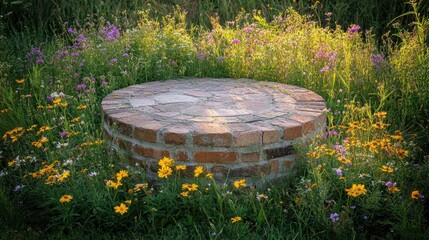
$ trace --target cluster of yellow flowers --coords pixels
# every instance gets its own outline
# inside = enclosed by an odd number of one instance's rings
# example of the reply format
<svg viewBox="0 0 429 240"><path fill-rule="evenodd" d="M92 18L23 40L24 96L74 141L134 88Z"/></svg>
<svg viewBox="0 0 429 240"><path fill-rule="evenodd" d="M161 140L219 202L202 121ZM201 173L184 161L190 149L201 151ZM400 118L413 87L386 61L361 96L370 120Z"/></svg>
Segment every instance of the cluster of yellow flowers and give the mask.
<svg viewBox="0 0 429 240"><path fill-rule="evenodd" d="M102 140L94 140L96 141L92 141L81 143L80 146L82 147L87 146L100 145L104 143L106 141Z"/></svg>
<svg viewBox="0 0 429 240"><path fill-rule="evenodd" d="M66 108L68 105L68 103L64 102L62 102L62 98L61 97L57 97L55 98L54 98L52 102L54 104L49 104L45 106L40 105L36 108L41 109L52 109L57 107L61 107Z"/></svg>
<svg viewBox="0 0 429 240"><path fill-rule="evenodd" d="M11 130L6 132L2 137L5 142L8 138L13 142L17 141L24 133L25 132L24 128L20 127L17 127Z"/></svg>
<svg viewBox="0 0 429 240"><path fill-rule="evenodd" d="M70 177L70 171L65 170L60 174L59 170L55 167L59 167L60 162L57 160L50 164L44 163L43 164L43 168L38 171L28 174L31 176L36 179L39 179L43 177L43 176L47 176L47 178L45 182L45 184L52 185L57 184L63 182Z"/></svg>
<svg viewBox="0 0 429 240"><path fill-rule="evenodd" d="M172 159L168 157L164 157L158 161L159 168L157 173L159 178L167 178L173 174L173 166L175 170L177 172L181 171L185 171L188 167L185 165L175 165L175 161ZM194 170L194 177L198 177L202 174L204 173L204 167L202 166L197 166ZM212 179L214 174L210 173L206 173L205 177Z"/></svg>
<svg viewBox="0 0 429 240"><path fill-rule="evenodd" d="M119 186L122 186L122 179L129 177L128 171L124 170L120 170L119 172L115 174L116 181L112 180L107 180L106 182L106 186L109 187L116 189L118 189Z"/></svg>

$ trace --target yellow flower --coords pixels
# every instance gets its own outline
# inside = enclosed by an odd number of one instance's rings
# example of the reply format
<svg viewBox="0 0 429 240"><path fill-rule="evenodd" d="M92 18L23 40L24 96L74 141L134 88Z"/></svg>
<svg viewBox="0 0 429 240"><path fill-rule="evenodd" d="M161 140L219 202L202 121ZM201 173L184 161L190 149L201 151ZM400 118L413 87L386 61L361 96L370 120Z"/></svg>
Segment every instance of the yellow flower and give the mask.
<svg viewBox="0 0 429 240"><path fill-rule="evenodd" d="M70 176L70 172L68 171L66 171L62 173L58 179L59 182L63 182L64 180Z"/></svg>
<svg viewBox="0 0 429 240"><path fill-rule="evenodd" d="M132 200L125 200L124 203L130 205L132 202Z"/></svg>
<svg viewBox="0 0 429 240"><path fill-rule="evenodd" d="M71 119L71 122L78 122L80 119L80 117L76 117L76 118Z"/></svg>
<svg viewBox="0 0 429 240"><path fill-rule="evenodd" d="M312 189L316 188L317 186L316 182L315 184L314 182L311 186Z"/></svg>
<svg viewBox="0 0 429 240"><path fill-rule="evenodd" d="M379 169L384 172L391 173L395 170L394 169L389 167L385 165L384 165Z"/></svg>
<svg viewBox="0 0 429 240"><path fill-rule="evenodd" d="M180 195L184 197L188 197L189 195L189 191L184 191L186 192L181 192Z"/></svg>
<svg viewBox="0 0 429 240"><path fill-rule="evenodd" d="M73 198L73 196L71 195L63 195L60 199L59 201L62 203L66 203L70 202Z"/></svg>
<svg viewBox="0 0 429 240"><path fill-rule="evenodd" d="M207 173L206 176L207 178L212 179L213 179L213 174L211 173Z"/></svg>
<svg viewBox="0 0 429 240"><path fill-rule="evenodd" d="M128 211L128 207L123 203L122 203L118 206L116 206L114 207L115 213L119 213L119 214L123 215Z"/></svg>
<svg viewBox="0 0 429 240"><path fill-rule="evenodd" d="M178 165L174 167L176 168L175 169L176 171L183 170L183 171L186 170L187 166L185 165Z"/></svg>
<svg viewBox="0 0 429 240"><path fill-rule="evenodd" d="M88 106L86 105L80 105L76 108L79 110L84 110L88 108Z"/></svg>
<svg viewBox="0 0 429 240"><path fill-rule="evenodd" d="M133 190L136 192L140 191L144 189L148 188L148 183L143 183L139 184L136 184Z"/></svg>
<svg viewBox="0 0 429 240"><path fill-rule="evenodd" d="M55 98L53 101L54 105L57 105L61 103L62 99L58 97L59 98Z"/></svg>
<svg viewBox="0 0 429 240"><path fill-rule="evenodd" d="M117 182L118 181L123 180L121 179L129 176L127 171L125 170L120 170L116 175Z"/></svg>
<svg viewBox="0 0 429 240"><path fill-rule="evenodd" d="M183 190L192 191L197 191L198 187L198 185L196 184L190 184L184 183L186 184L182 184L182 188Z"/></svg>
<svg viewBox="0 0 429 240"><path fill-rule="evenodd" d="M163 157L163 158L159 160L158 165L162 167L170 167L174 164L174 160L170 158L166 157Z"/></svg>
<svg viewBox="0 0 429 240"><path fill-rule="evenodd" d="M389 191L388 192L392 193L399 192L400 191L398 187L394 186L391 187L390 186L387 190Z"/></svg>
<svg viewBox="0 0 429 240"><path fill-rule="evenodd" d="M194 176L197 177L201 174L202 174L204 170L202 166L197 166L194 171Z"/></svg>
<svg viewBox="0 0 429 240"><path fill-rule="evenodd" d="M110 187L114 188L115 189L119 189L117 188L123 184L119 181L117 182L111 181L113 180L108 180L106 183L107 186Z"/></svg>
<svg viewBox="0 0 429 240"><path fill-rule="evenodd" d="M411 197L413 199L419 199L420 195L420 192L417 190L413 191L412 190Z"/></svg>
<svg viewBox="0 0 429 240"><path fill-rule="evenodd" d="M299 203L303 200L300 198L296 198L295 201L297 203Z"/></svg>
<svg viewBox="0 0 429 240"><path fill-rule="evenodd" d="M17 160L15 159L11 161L10 160L7 164L9 168L10 167L14 166L17 162Z"/></svg>
<svg viewBox="0 0 429 240"><path fill-rule="evenodd" d="M246 181L245 179L242 179L238 180L234 182L234 186L235 188L246 187Z"/></svg>
<svg viewBox="0 0 429 240"><path fill-rule="evenodd" d="M377 112L373 114L375 118L376 117L383 119L387 117L387 113L385 112Z"/></svg>
<svg viewBox="0 0 429 240"><path fill-rule="evenodd" d="M353 184L351 188L349 189L345 189L345 190L349 196L354 197L356 197L363 194L366 194L367 190L365 189L365 185L361 184Z"/></svg>
<svg viewBox="0 0 429 240"><path fill-rule="evenodd" d="M241 221L242 221L242 218L238 216L231 218L231 222L234 223Z"/></svg>
<svg viewBox="0 0 429 240"><path fill-rule="evenodd" d="M15 81L17 82L15 83L20 84L22 84L26 81L24 79L20 79Z"/></svg>
<svg viewBox="0 0 429 240"><path fill-rule="evenodd" d="M158 170L158 177L161 178L168 178L169 175L172 175L172 169L170 167L166 166L163 167Z"/></svg>

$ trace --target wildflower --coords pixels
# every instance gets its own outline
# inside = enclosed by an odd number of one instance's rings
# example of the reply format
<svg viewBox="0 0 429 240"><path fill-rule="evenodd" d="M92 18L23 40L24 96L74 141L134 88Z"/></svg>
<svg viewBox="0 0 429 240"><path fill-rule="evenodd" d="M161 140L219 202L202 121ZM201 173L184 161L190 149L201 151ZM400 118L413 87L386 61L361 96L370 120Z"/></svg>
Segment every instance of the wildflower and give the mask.
<svg viewBox="0 0 429 240"><path fill-rule="evenodd" d="M238 216L231 218L231 222L234 223L241 221L242 221L242 218Z"/></svg>
<svg viewBox="0 0 429 240"><path fill-rule="evenodd" d="M165 166L161 167L158 171L158 177L161 178L168 178L168 176L172 174L172 170L171 168L167 166Z"/></svg>
<svg viewBox="0 0 429 240"><path fill-rule="evenodd" d="M25 186L17 185L16 185L14 189L15 192L20 190Z"/></svg>
<svg viewBox="0 0 429 240"><path fill-rule="evenodd" d="M58 182L62 182L70 176L70 172L68 171L64 171L60 176L58 179Z"/></svg>
<svg viewBox="0 0 429 240"><path fill-rule="evenodd" d="M125 200L124 203L130 205L132 202L132 200Z"/></svg>
<svg viewBox="0 0 429 240"><path fill-rule="evenodd" d="M78 122L80 119L80 117L76 117L76 118L71 119L71 122Z"/></svg>
<svg viewBox="0 0 429 240"><path fill-rule="evenodd" d="M351 188L349 189L345 189L346 193L347 191L348 196L355 197L360 196L358 195L366 194L367 190L365 189L365 185L361 184L353 184Z"/></svg>
<svg viewBox="0 0 429 240"><path fill-rule="evenodd" d="M114 188L115 189L119 189L117 188L123 184L119 181L117 182L111 181L113 180L108 180L106 183L107 186L110 187Z"/></svg>
<svg viewBox="0 0 429 240"><path fill-rule="evenodd" d="M162 167L170 167L174 164L174 160L167 157L163 157L163 158L159 160L158 165Z"/></svg>
<svg viewBox="0 0 429 240"><path fill-rule="evenodd" d="M330 217L329 217L332 222L336 222L339 221L340 217L338 213L334 213L330 214Z"/></svg>
<svg viewBox="0 0 429 240"><path fill-rule="evenodd" d="M14 166L17 162L17 160L15 159L11 161L10 160L7 164L9 168L10 167Z"/></svg>
<svg viewBox="0 0 429 240"><path fill-rule="evenodd" d="M391 173L395 170L394 169L385 165L384 165L379 169L384 172Z"/></svg>
<svg viewBox="0 0 429 240"><path fill-rule="evenodd" d="M62 203L66 203L70 202L73 198L73 196L71 195L63 195L60 199L59 201Z"/></svg>
<svg viewBox="0 0 429 240"><path fill-rule="evenodd" d="M211 173L207 173L206 176L207 178L212 179L213 179L213 174Z"/></svg>
<svg viewBox="0 0 429 240"><path fill-rule="evenodd" d="M181 192L180 195L184 197L188 197L189 195L189 191L184 191L186 192Z"/></svg>
<svg viewBox="0 0 429 240"><path fill-rule="evenodd" d="M23 79L19 79L21 80L16 80L16 83L18 84L22 84L26 81Z"/></svg>
<svg viewBox="0 0 429 240"><path fill-rule="evenodd" d="M336 170L335 168L336 175L340 177L343 175L342 170L341 168L337 168Z"/></svg>
<svg viewBox="0 0 429 240"><path fill-rule="evenodd" d="M400 190L398 187L394 186L390 187L388 187L387 191L391 193L399 192Z"/></svg>
<svg viewBox="0 0 429 240"><path fill-rule="evenodd" d="M242 42L238 39L234 39L230 42L233 44L239 44Z"/></svg>
<svg viewBox="0 0 429 240"><path fill-rule="evenodd" d="M118 182L124 178L129 176L127 171L125 170L121 170L116 174L116 178Z"/></svg>
<svg viewBox="0 0 429 240"><path fill-rule="evenodd" d="M122 203L118 206L116 206L114 207L115 213L119 213L119 214L123 215L128 211L128 207L123 203Z"/></svg>
<svg viewBox="0 0 429 240"><path fill-rule="evenodd" d="M197 166L194 171L194 177L198 177L199 175L203 173L203 167L201 166Z"/></svg>
<svg viewBox="0 0 429 240"><path fill-rule="evenodd" d="M411 197L413 199L419 199L421 196L420 192L418 190L414 190L413 192L412 190Z"/></svg>
<svg viewBox="0 0 429 240"><path fill-rule="evenodd" d="M187 166L185 165L178 165L174 167L176 168L175 169L176 171L183 170L183 171L186 170Z"/></svg>
<svg viewBox="0 0 429 240"><path fill-rule="evenodd" d="M182 184L182 188L183 190L192 191L197 191L198 187L198 185L196 184L190 184L184 183L186 184Z"/></svg>
<svg viewBox="0 0 429 240"><path fill-rule="evenodd" d="M241 179L234 182L234 187L238 189L238 188L242 187L246 187L246 183L245 179Z"/></svg>
<svg viewBox="0 0 429 240"><path fill-rule="evenodd" d="M268 196L264 194L258 194L257 192L256 197L260 202L261 200L262 199L268 199Z"/></svg>
<svg viewBox="0 0 429 240"><path fill-rule="evenodd" d="M88 108L88 106L86 105L80 105L76 108L79 110L84 110Z"/></svg>
<svg viewBox="0 0 429 240"><path fill-rule="evenodd" d="M351 25L353 26L349 27L347 31L352 34L357 34L360 28L360 26L358 25Z"/></svg>
<svg viewBox="0 0 429 240"><path fill-rule="evenodd" d="M133 190L136 192L140 191L144 189L148 188L148 183L143 183L139 184L136 184Z"/></svg>
<svg viewBox="0 0 429 240"><path fill-rule="evenodd" d="M68 135L69 133L66 131L61 132L59 133L60 137L64 137Z"/></svg>

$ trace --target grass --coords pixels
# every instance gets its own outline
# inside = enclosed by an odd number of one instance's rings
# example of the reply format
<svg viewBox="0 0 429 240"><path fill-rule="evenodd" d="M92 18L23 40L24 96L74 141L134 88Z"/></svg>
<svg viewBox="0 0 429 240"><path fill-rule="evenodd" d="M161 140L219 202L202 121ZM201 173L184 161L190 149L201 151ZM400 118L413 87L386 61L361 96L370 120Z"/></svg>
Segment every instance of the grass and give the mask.
<svg viewBox="0 0 429 240"><path fill-rule="evenodd" d="M400 239L424 238L427 234L427 177L429 172L428 155L429 52L426 40L429 29L424 1L392 6L409 9L408 13L401 15L402 11L388 18L412 23L412 28L404 28L397 24L395 34L381 34L368 28L373 25L372 18L360 24L362 14L342 26L336 25L340 9L367 8L356 1L333 1L325 5L318 3L308 7L304 1L293 3L247 1L185 1L183 7L188 10L188 18L182 10L160 2L146 2L131 6L119 5L119 9L131 9L128 13L114 12L118 18L103 19L112 6L107 1L103 11L93 10L95 20L64 24L65 18L46 23L50 13L41 14L40 37L51 26L55 33L47 37L33 38L30 30L20 29L7 19L0 24L2 42L7 43L0 46L0 121L1 146L0 195L2 238L92 239L181 238L204 239L310 239L345 238ZM189 178L181 177L180 163L167 159L160 159L158 181L148 181L145 165L129 166L121 161L127 156L116 156L104 141L99 111L102 98L114 90L134 84L180 77L243 77L298 85L312 90L323 96L328 106L328 128L306 146L296 146L297 176L263 187L248 186L245 182L227 183L213 181L205 168L200 175ZM97 5L88 2L77 15L82 16ZM65 5L60 9L65 16L74 6ZM157 7L144 11L145 3ZM210 14L221 9L219 18ZM327 9L333 12L332 17L325 15ZM385 25L376 19L373 24Z"/></svg>

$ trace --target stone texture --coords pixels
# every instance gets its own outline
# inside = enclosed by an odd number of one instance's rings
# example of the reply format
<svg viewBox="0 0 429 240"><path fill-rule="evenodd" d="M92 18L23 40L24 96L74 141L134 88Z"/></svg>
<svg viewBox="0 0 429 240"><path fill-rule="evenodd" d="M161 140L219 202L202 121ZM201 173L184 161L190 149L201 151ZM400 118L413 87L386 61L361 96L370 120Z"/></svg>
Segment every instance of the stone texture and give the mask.
<svg viewBox="0 0 429 240"><path fill-rule="evenodd" d="M293 166L293 148L290 144L292 140L302 139L327 125L324 110L326 105L322 98L313 92L299 87L277 83L252 81L248 79L218 79L202 78L200 79L185 79L146 83L132 86L112 92L101 102L101 111L104 123L103 130L105 138L121 153L131 150L131 156L126 156L132 164L141 161L148 162L148 174L156 176L157 167L156 162L163 157L171 157L179 163L189 166L184 175L192 176L194 167L202 164L208 171L212 171L216 179L221 180L226 177L237 178L250 178L263 176L274 177L287 175Z"/></svg>

